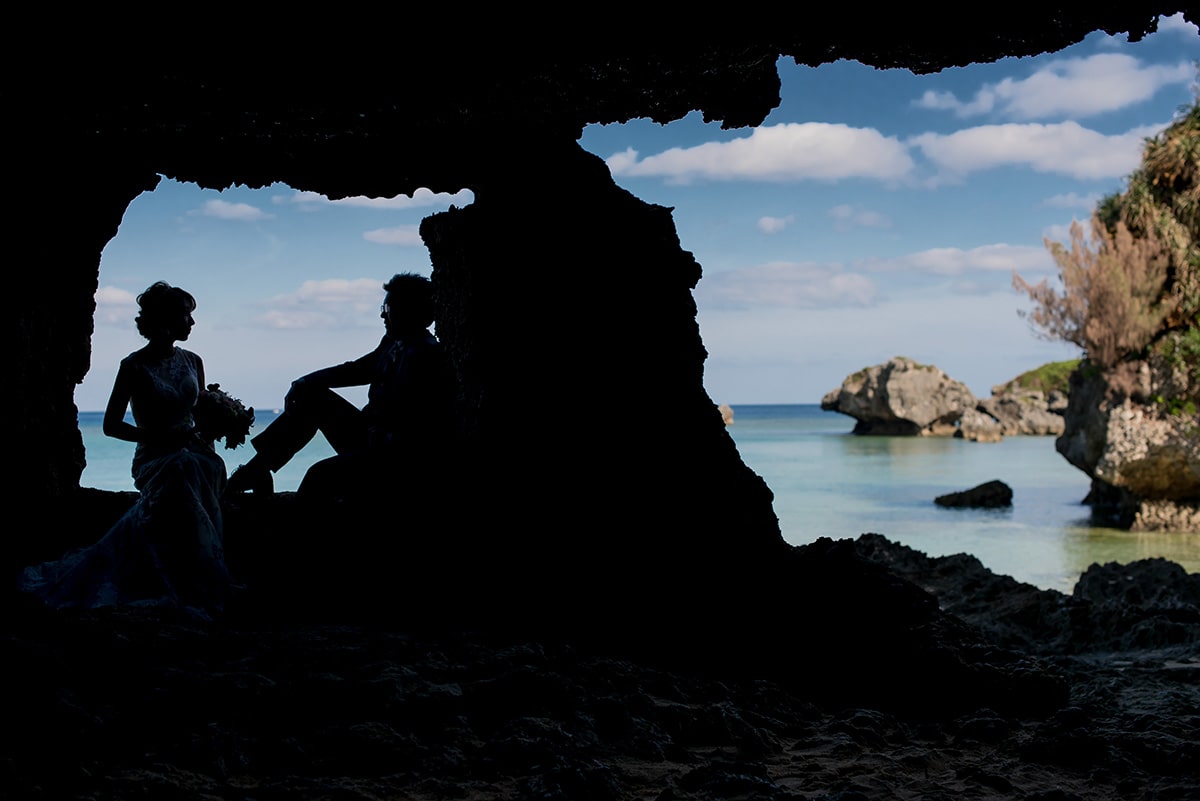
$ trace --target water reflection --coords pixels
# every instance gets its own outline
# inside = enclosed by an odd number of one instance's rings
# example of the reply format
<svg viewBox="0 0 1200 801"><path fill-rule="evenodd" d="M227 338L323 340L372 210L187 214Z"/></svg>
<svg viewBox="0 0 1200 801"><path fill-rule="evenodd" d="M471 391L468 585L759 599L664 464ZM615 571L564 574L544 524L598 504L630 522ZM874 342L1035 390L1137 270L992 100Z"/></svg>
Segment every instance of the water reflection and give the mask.
<svg viewBox="0 0 1200 801"><path fill-rule="evenodd" d="M964 443L951 437L910 437L888 436L859 436L847 434L837 439L846 454L852 456L882 456L902 458L917 456L945 454L951 452Z"/></svg>
<svg viewBox="0 0 1200 801"><path fill-rule="evenodd" d="M1065 565L1070 572L1081 573L1094 563L1105 564L1110 562L1127 563L1142 559L1161 557L1178 563L1191 573L1200 572L1200 534L1155 532L1133 532L1080 525L1067 528L1061 541Z"/></svg>

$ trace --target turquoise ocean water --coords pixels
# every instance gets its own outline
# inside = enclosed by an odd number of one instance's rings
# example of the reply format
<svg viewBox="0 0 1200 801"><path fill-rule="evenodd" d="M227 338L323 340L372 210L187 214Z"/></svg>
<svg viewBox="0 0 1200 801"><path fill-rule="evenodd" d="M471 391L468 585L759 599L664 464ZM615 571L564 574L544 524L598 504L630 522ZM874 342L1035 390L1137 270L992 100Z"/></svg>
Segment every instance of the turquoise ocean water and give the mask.
<svg viewBox="0 0 1200 801"><path fill-rule="evenodd" d="M1124 562L1159 556L1176 561L1192 572L1200 572L1200 535L1127 532L1089 526L1088 508L1081 505L1090 481L1055 451L1053 437L1010 437L999 443L978 443L946 438L858 437L851 435L853 419L809 405L734 405L734 424L728 428L744 460L774 490L774 506L785 540L802 545L820 537L853 538L864 532L876 532L935 557L964 552L975 555L991 570L1037 586L1069 592L1080 574L1093 562ZM85 412L78 416L88 461L81 484L109 490L133 490L130 473L133 445L102 436L100 413ZM1014 488L1014 506L1006 510L943 509L932 502L937 495L969 488L996 478ZM309 465L334 453L320 436L274 477L277 492L295 490ZM220 451L230 471L254 455L250 446ZM256 410L255 433L274 420L274 412Z"/></svg>

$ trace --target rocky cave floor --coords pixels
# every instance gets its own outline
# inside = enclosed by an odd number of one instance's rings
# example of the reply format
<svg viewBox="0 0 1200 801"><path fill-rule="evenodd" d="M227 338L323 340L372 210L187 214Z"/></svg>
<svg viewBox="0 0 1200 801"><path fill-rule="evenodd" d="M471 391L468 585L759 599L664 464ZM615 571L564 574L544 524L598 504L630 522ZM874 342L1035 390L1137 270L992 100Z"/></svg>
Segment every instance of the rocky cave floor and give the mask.
<svg viewBox="0 0 1200 801"><path fill-rule="evenodd" d="M1006 647L1021 648L1067 678L1070 703L1044 718L1015 718L982 708L948 719L893 714L879 709L823 706L818 691L803 692L776 682L668 670L557 642L405 633L380 625L279 622L248 609L208 625L163 612L99 610L65 615L20 604L8 614L3 638L8 690L0 796L27 799L564 799L809 799L1021 799L1047 801L1126 799L1200 800L1200 578L1161 560L1092 568L1071 597L994 575L968 555L933 559L875 535L862 535L854 547L937 596L941 605ZM877 671L886 677L889 654L880 652Z"/></svg>

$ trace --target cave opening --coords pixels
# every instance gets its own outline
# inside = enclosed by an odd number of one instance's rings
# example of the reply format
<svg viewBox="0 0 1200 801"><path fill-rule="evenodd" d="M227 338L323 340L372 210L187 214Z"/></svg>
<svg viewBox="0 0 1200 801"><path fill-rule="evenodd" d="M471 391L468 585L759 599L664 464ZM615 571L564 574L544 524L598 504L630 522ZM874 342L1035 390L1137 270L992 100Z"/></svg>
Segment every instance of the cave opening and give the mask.
<svg viewBox="0 0 1200 801"><path fill-rule="evenodd" d="M101 253L90 370L74 393L88 461L80 486L119 491L134 489L128 468L134 444L101 436L100 420L120 359L146 344L134 327L137 294L158 279L188 290L197 298L196 325L184 346L205 360L207 378L257 410L256 431L262 430L280 406L291 380L313 370L357 357L375 347L382 332L379 316L383 282L397 271L429 275L432 268L416 227L427 214L473 201L471 192L437 193L424 189L390 198L354 197L336 200L278 183L259 189L232 187L220 191L163 178L153 192L142 193L126 209L120 229ZM230 472L252 456L252 449L246 447L222 452ZM306 450L306 464L333 453L321 436ZM366 387L347 387L341 392L359 406L366 402ZM294 489L301 475L283 475L283 487Z"/></svg>

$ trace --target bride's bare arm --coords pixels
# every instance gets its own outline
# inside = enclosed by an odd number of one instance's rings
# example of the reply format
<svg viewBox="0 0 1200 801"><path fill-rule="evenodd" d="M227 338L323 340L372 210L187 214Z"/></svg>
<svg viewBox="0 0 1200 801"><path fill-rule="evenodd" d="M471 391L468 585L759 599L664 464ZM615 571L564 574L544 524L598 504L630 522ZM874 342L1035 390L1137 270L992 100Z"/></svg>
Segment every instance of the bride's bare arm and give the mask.
<svg viewBox="0 0 1200 801"><path fill-rule="evenodd" d="M105 435L113 438L137 443L141 441L139 429L123 420L131 398L131 391L125 366L122 364L118 371L104 414L102 430Z"/></svg>

